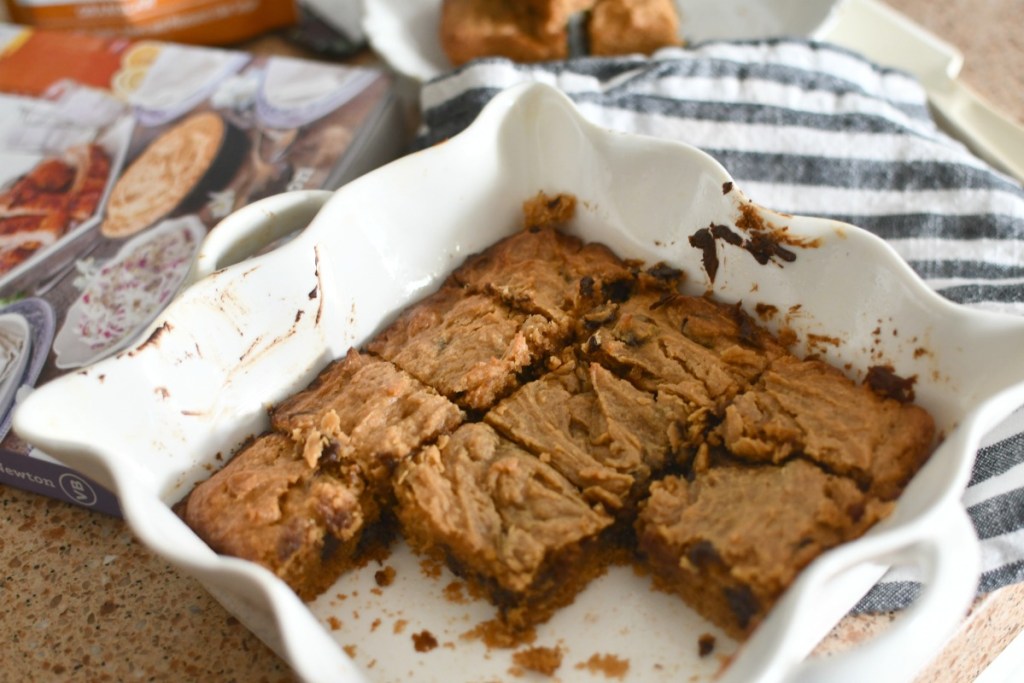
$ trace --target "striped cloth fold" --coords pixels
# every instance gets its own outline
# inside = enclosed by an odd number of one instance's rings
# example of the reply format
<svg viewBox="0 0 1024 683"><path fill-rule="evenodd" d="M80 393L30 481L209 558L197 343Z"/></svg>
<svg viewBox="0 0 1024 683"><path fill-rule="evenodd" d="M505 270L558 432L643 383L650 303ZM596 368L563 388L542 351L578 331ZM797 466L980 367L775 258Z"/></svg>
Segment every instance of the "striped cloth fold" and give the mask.
<svg viewBox="0 0 1024 683"><path fill-rule="evenodd" d="M930 287L955 303L1024 316L1024 187L989 167L934 124L921 84L905 72L879 67L845 48L804 40L705 43L688 49L665 49L651 58L586 58L528 66L499 58L479 60L425 84L421 90L421 126L416 145L422 148L455 135L469 125L483 107L498 91L523 82L545 82L570 95L586 118L607 128L668 138L692 144L718 159L753 201L781 212L828 217L858 225L886 239ZM1024 580L1024 410L1019 410L985 438L963 501L982 543L982 572L979 595ZM912 567L891 570L857 607L857 611L886 611L907 606L921 590Z"/></svg>

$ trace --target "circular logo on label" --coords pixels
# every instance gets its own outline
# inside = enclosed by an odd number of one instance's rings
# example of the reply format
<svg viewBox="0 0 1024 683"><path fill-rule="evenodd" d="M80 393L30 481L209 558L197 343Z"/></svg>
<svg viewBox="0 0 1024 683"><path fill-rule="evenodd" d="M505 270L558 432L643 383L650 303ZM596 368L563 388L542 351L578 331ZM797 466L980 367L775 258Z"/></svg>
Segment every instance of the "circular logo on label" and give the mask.
<svg viewBox="0 0 1024 683"><path fill-rule="evenodd" d="M97 501L98 497L96 492L90 484L77 475L70 473L65 473L60 476L58 482L63 492L74 502L80 505L88 507L94 505Z"/></svg>

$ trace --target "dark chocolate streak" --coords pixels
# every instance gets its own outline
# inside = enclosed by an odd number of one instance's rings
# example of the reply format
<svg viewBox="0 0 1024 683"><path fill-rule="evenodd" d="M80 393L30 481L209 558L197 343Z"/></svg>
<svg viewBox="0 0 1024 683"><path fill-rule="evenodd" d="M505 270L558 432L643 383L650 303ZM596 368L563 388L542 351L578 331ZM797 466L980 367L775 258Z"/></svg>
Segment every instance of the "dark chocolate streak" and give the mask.
<svg viewBox="0 0 1024 683"><path fill-rule="evenodd" d="M760 603L749 587L743 583L735 587L730 586L723 589L726 600L737 621L740 628L745 630L749 625L751 619L760 611Z"/></svg>
<svg viewBox="0 0 1024 683"><path fill-rule="evenodd" d="M710 281L713 283L717 273L718 265L718 261L714 236L709 228L701 228L688 238L691 246L701 250L702 254L702 263Z"/></svg>
<svg viewBox="0 0 1024 683"><path fill-rule="evenodd" d="M731 245L740 247L750 253L759 264L765 265L775 258L788 262L796 261L796 254L781 245L776 237L771 234L760 232L754 232L746 239L726 225L713 224L709 227L699 229L689 237L689 244L702 251L702 263L710 281L714 282L719 264L715 242L719 240Z"/></svg>
<svg viewBox="0 0 1024 683"><path fill-rule="evenodd" d="M913 387L916 381L916 377L904 378L896 374L891 366L871 366L868 371L864 381L873 392L881 396L893 399L902 403L914 402L915 394Z"/></svg>

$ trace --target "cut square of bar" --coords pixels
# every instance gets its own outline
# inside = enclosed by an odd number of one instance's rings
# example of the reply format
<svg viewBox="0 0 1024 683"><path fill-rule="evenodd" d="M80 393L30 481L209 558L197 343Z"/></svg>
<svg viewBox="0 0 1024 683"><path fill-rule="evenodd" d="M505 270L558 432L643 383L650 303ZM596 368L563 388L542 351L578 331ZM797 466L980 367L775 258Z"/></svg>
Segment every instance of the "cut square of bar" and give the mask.
<svg viewBox="0 0 1024 683"><path fill-rule="evenodd" d="M177 510L188 525L216 551L256 562L269 569L288 584L303 599L312 599L328 587L357 560L361 541L380 516L380 507L355 463L332 460L311 467L303 455L303 446L285 434L267 433L249 442L217 473L197 485Z"/></svg>
<svg viewBox="0 0 1024 683"><path fill-rule="evenodd" d="M878 395L868 385L855 383L836 368L820 361L785 356L774 360L756 384L737 397L725 412L723 421L714 431L710 440L723 446L736 457L753 462L777 463L796 456L807 458L831 472L851 477L863 489L884 500L894 500L928 457L933 447L935 430L933 418L919 406Z"/></svg>
<svg viewBox="0 0 1024 683"><path fill-rule="evenodd" d="M860 491L851 479L828 474L804 460L793 460L779 466L749 467L716 467L697 475L692 482L674 475L652 485L649 499L644 503L637 522L638 546L653 572L658 585L679 595L692 607L734 637L744 640L756 627L801 570L823 551L858 537L890 511L891 504L878 501Z"/></svg>
<svg viewBox="0 0 1024 683"><path fill-rule="evenodd" d="M550 228L533 228L504 239L483 252L470 256L462 266L452 273L448 281L472 292L492 295L513 309L544 315L567 333L578 315L601 303L625 299L634 286L635 276L630 267L602 244L584 243L579 239Z"/></svg>
<svg viewBox="0 0 1024 683"><path fill-rule="evenodd" d="M425 384L434 388L462 407L471 410L485 410L519 386L521 374L527 373L564 342L564 332L542 315L514 311L487 295L469 293L457 287L446 286L403 312L396 320L367 345L367 350L392 362Z"/></svg>
<svg viewBox="0 0 1024 683"><path fill-rule="evenodd" d="M327 366L307 388L277 405L271 412L271 427L303 444L305 458L314 466L322 459L355 462L384 503L390 496L390 476L397 463L421 446L454 429L462 422L463 412L447 399L391 363L353 349L340 359Z"/></svg>
<svg viewBox="0 0 1024 683"><path fill-rule="evenodd" d="M526 384L486 414L486 422L548 463L575 485L588 502L601 505L613 515L631 520L636 502L645 491L651 477L673 463L677 452L684 450L684 437L675 416L683 411L679 399L670 395L654 396L615 376L603 367L568 355L559 367L538 379Z"/></svg>
<svg viewBox="0 0 1024 683"><path fill-rule="evenodd" d="M581 347L589 359L606 367L644 391L677 397L685 407L685 413L680 417L691 444L695 446L724 413L726 406L760 377L772 359L789 353L769 333L755 325L738 307L719 304L702 297L682 296L672 291L645 286L620 304L594 310L584 318L584 324L593 331Z"/></svg>
<svg viewBox="0 0 1024 683"><path fill-rule="evenodd" d="M462 422L462 413L454 404L387 362L352 350L323 370L307 388L278 405L271 413L272 431L246 444L220 471L194 488L180 511L185 520L214 550L259 562L281 577L304 599L312 599L358 561L365 539L385 540L389 533L384 513L393 502L390 477L396 465L424 443L456 428Z"/></svg>
<svg viewBox="0 0 1024 683"><path fill-rule="evenodd" d="M605 569L607 547L601 535L612 523L611 517L587 503L572 484L548 464L504 438L484 423L469 423L400 464L395 480L398 516L406 539L414 549L444 559L453 571L479 587L500 610L504 623L515 631L546 620L557 607L568 604L589 581Z"/></svg>

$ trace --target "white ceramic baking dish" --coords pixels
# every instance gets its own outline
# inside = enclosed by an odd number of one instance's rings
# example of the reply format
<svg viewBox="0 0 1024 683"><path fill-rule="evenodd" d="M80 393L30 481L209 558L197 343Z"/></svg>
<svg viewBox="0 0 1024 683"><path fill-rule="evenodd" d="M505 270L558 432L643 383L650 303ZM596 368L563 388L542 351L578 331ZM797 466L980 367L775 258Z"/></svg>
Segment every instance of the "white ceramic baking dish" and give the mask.
<svg viewBox="0 0 1024 683"><path fill-rule="evenodd" d="M697 638L706 632L716 635L719 655L736 655L720 681L905 681L934 654L965 613L978 578L978 545L960 500L981 435L1024 401L1024 321L956 306L932 293L884 242L850 225L756 209L764 221L808 245L791 248L796 260L760 264L738 247L720 245L718 276L710 284L689 235L713 223L734 226L746 199L721 166L702 152L677 143L610 132L585 122L568 99L543 85L516 87L497 96L465 134L369 173L334 193L302 192L271 197L234 214L213 230L202 247L190 285L128 351L38 388L16 411L15 428L24 439L115 491L134 534L157 554L203 582L216 597L309 681L472 681L510 678L511 654L460 636L493 614L485 603L451 599L446 577L431 579L401 545L386 562L397 570L395 583L383 589L373 582L377 564L342 578L316 602L306 605L266 570L246 561L214 554L170 509L245 438L266 426L265 407L304 386L327 361L369 338L399 310L432 290L465 256L518 229L522 201L540 191L573 193L580 201L571 232L607 244L620 255L676 265L686 271L695 294L710 289L724 301L777 306L776 326L784 324L859 380L871 365L891 364L902 377L916 376L916 399L933 413L944 439L901 498L893 516L862 539L827 553L805 570L755 635L740 648L674 598L650 591L648 581L628 570L610 572L538 632L536 644L561 647L563 680L603 680L592 655L611 654L634 680L713 680L722 665L718 657L697 657ZM892 563L919 565L926 587L920 599L881 637L840 656L805 660L817 643ZM311 220L309 228L272 252L221 268ZM440 645L427 653L414 649L410 633L432 633Z"/></svg>

